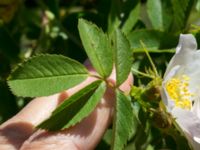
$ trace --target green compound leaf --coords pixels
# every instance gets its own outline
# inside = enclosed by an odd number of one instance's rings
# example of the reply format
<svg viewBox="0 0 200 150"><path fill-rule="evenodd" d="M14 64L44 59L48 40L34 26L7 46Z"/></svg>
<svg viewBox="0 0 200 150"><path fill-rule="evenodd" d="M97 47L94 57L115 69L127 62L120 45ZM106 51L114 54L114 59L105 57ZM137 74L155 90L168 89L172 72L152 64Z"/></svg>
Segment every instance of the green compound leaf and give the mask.
<svg viewBox="0 0 200 150"><path fill-rule="evenodd" d="M49 130L53 131L61 129L64 129L74 125L79 122L84 118L88 116L95 108L105 93L106 87L105 83L100 81L96 81L82 89L78 92L73 95L67 100L62 103L52 114L51 117L39 125L38 128L48 129Z"/></svg>
<svg viewBox="0 0 200 150"><path fill-rule="evenodd" d="M120 91L116 91L116 103L115 114L113 124L113 141L111 149L114 150L121 150L125 147L124 146L131 137L133 135L134 129L134 114L131 106L131 102L130 99L121 92Z"/></svg>
<svg viewBox="0 0 200 150"><path fill-rule="evenodd" d="M80 35L83 45L90 60L92 64L97 71L101 76L105 77L109 76L112 70L113 65L113 61L111 45L106 34L95 25L83 19L79 19L78 27Z"/></svg>
<svg viewBox="0 0 200 150"><path fill-rule="evenodd" d="M84 66L78 62L69 58L59 55L39 55L32 58L18 66L11 75L8 80L9 87L10 87L12 92L16 95L26 97L30 97L45 96L53 94L67 89L74 86L79 83L86 79L88 75L88 72Z"/></svg>
<svg viewBox="0 0 200 150"><path fill-rule="evenodd" d="M116 76L116 84L119 85L125 81L131 69L132 63L132 50L131 50L129 42L126 38L124 34L118 29L115 32L114 48L115 50L115 58Z"/></svg>

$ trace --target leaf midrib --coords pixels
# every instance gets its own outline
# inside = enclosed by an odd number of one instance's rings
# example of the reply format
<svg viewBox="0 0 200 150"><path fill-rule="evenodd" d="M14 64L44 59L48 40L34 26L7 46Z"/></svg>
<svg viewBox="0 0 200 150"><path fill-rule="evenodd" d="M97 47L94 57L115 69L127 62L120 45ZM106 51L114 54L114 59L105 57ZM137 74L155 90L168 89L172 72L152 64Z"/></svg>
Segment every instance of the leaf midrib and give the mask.
<svg viewBox="0 0 200 150"><path fill-rule="evenodd" d="M38 77L32 78L25 78L14 80L16 79L11 79L8 81L12 81L23 80L28 80L41 79L46 78L44 79L52 78L63 77L67 76L65 77L70 76L86 76L89 74L85 73L80 73L82 74L71 74L63 75L49 76Z"/></svg>

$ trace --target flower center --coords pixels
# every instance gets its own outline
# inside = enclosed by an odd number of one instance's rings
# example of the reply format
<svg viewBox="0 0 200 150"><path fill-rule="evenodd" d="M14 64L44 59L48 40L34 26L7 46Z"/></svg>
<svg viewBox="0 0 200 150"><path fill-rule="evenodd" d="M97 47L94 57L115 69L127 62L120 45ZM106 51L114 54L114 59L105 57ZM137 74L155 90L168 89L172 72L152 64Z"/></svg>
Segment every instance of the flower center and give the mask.
<svg viewBox="0 0 200 150"><path fill-rule="evenodd" d="M175 102L175 106L181 108L190 110L192 106L192 100L191 100L194 95L194 94L189 91L189 82L190 78L188 76L184 75L181 76L172 78L168 81L167 81L166 85L166 89L171 99Z"/></svg>

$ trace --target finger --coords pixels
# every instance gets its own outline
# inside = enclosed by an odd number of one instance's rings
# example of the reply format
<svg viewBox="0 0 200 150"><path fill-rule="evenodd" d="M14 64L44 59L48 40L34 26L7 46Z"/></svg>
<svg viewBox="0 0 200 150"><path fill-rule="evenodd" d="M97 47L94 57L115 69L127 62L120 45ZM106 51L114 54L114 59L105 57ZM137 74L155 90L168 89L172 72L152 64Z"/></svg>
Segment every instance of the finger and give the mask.
<svg viewBox="0 0 200 150"><path fill-rule="evenodd" d="M84 82L78 86L74 88L70 89L68 93L65 92L61 94L57 94L52 96L46 97L38 98L33 101L18 114L14 117L2 125L0 131L0 149L18 149L25 139L26 139L32 134L34 130L33 127L38 124L46 118L47 118L60 102L60 101L64 100L67 96L69 96L88 84L95 80L96 79L90 77ZM96 122L97 125L92 125L98 127L98 125L104 124L101 126L103 130L98 130L100 131L104 131L105 127L108 123L110 119L110 115L106 115L111 112L106 107L110 108L110 105L106 106L107 104L104 105L99 111L103 113L97 113L97 116L99 116L99 118L103 118L101 116L106 116L109 118L104 120L106 121L104 122L100 121L100 123ZM95 115L94 116L94 112L91 116L86 119L75 128L69 132L67 131L68 135L70 132L75 133L79 133L79 128L83 127L85 124L89 124L93 119ZM98 132L98 135L102 134L103 132ZM93 144L94 143L99 140L94 140ZM95 137L101 137L97 136L94 134ZM73 142L68 142L71 143L73 146ZM98 119L96 120L102 120L100 119L96 118ZM104 104L104 101L101 102ZM88 127L91 128L92 130L92 127ZM72 138L71 136L69 139ZM96 129L93 130L96 131ZM108 94L111 95L113 94ZM88 130L83 130L86 131ZM72 140L67 140L70 141ZM105 111L105 115L104 114Z"/></svg>
<svg viewBox="0 0 200 150"><path fill-rule="evenodd" d="M49 117L54 109L58 106L58 104L68 97L82 88L97 79L90 77L85 80L85 81L71 89L69 89L69 92L64 92L60 94L56 94L51 96L37 98L33 100L22 110L15 116L0 126L0 149L3 150L12 150L19 149L24 141L34 132L34 127L41 123L45 119Z"/></svg>
<svg viewBox="0 0 200 150"><path fill-rule="evenodd" d="M18 149L23 141L25 140L33 133L34 129L34 124L38 123L44 116L49 114L49 111L46 110L49 110L54 109L58 99L58 95L54 95L54 96L45 97L41 98L38 98L33 101L32 101L19 113L11 119L4 123L0 128L0 149ZM43 106L43 109L40 109L42 108L37 106ZM47 101L49 102L48 105L46 105ZM44 115L40 115L43 114L45 114ZM41 113L36 113L39 112Z"/></svg>
<svg viewBox="0 0 200 150"><path fill-rule="evenodd" d="M94 149L97 144L100 140L111 121L114 103L115 101L115 95L113 90L109 88L100 103L92 113L86 118L78 124L71 128L63 131L53 132L47 132L43 130L40 130L33 134L23 145L21 149L22 150L45 150L49 149L62 150L70 149L77 150L81 149L82 150L87 150ZM132 83L132 76L130 75L126 82L120 87L123 91L127 92L130 90L130 86ZM113 80L112 77L111 80Z"/></svg>

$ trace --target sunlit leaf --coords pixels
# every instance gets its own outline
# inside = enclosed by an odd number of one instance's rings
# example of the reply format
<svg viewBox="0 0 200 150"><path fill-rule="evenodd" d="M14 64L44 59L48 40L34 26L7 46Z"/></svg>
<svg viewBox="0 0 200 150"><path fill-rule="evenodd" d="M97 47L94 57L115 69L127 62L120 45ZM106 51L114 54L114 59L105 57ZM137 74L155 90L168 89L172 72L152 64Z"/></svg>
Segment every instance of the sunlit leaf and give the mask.
<svg viewBox="0 0 200 150"><path fill-rule="evenodd" d="M94 109L98 103L101 99L106 89L105 82L101 83L101 81L97 81L93 83L82 89L78 92L73 95L68 99L61 104L52 114L49 119L46 120L38 126L38 128L42 128L50 130L55 130L64 129L74 125L79 122L84 118L90 114Z"/></svg>
<svg viewBox="0 0 200 150"><path fill-rule="evenodd" d="M132 10L129 15L129 16L125 22L122 28L122 31L126 34L130 32L137 22L139 18L140 8L140 3L138 3Z"/></svg>
<svg viewBox="0 0 200 150"><path fill-rule="evenodd" d="M200 0L197 0L196 8L199 12L200 10Z"/></svg>
<svg viewBox="0 0 200 150"><path fill-rule="evenodd" d="M115 57L116 78L116 84L119 85L125 81L128 76L129 73L132 65L132 51L130 47L129 42L123 33L118 29L117 29L115 33L114 47Z"/></svg>
<svg viewBox="0 0 200 150"><path fill-rule="evenodd" d="M120 16L121 4L120 0L111 0L111 5L110 12L108 16L108 32L111 33L113 32L115 28L118 28L121 23L121 21L119 17Z"/></svg>
<svg viewBox="0 0 200 150"><path fill-rule="evenodd" d="M8 83L13 93L19 96L29 97L44 96L59 92L67 89L74 86L79 83L86 79L88 75L88 73L86 69L83 65L76 61L66 57L59 55L40 55L32 58L18 66L10 76L8 80Z"/></svg>
<svg viewBox="0 0 200 150"><path fill-rule="evenodd" d="M134 132L135 127L134 129L135 124L134 123L134 114L131 106L131 102L130 99L121 92L117 90L116 95L116 103L115 114L113 124L113 137L112 150L122 150L127 142L135 131Z"/></svg>
<svg viewBox="0 0 200 150"><path fill-rule="evenodd" d="M113 56L112 52L111 45L106 34L100 29L95 25L83 19L79 19L79 21L78 26L81 39L86 52L92 64L97 71L101 76L105 77L109 76L112 70L113 64Z"/></svg>
<svg viewBox="0 0 200 150"><path fill-rule="evenodd" d="M155 29L159 29L163 30L164 27L163 20L164 19L162 15L162 4L161 0L148 0L147 3L147 10L148 14L153 26Z"/></svg>

